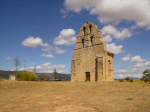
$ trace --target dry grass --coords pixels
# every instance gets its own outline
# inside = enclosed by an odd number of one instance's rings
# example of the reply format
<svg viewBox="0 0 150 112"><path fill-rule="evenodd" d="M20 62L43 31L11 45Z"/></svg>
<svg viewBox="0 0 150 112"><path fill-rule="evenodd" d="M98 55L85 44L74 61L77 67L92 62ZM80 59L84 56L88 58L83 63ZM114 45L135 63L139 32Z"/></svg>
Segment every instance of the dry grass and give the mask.
<svg viewBox="0 0 150 112"><path fill-rule="evenodd" d="M75 83L67 82L47 82L19 81L13 81L5 80L0 82L0 112L150 112L150 84L142 82L141 83L135 82L137 83L131 82L123 82L121 83L116 81L112 82L73 82Z"/></svg>

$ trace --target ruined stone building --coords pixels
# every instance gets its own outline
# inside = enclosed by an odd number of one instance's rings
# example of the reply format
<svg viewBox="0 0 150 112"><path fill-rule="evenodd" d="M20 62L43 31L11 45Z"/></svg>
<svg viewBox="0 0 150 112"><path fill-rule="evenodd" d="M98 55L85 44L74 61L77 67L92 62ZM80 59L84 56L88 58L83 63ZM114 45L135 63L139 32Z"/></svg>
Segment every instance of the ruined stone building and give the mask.
<svg viewBox="0 0 150 112"><path fill-rule="evenodd" d="M110 52L106 51L106 45L103 40L102 33L103 32L99 31L97 25L94 24L88 21L86 21L81 28L80 27L79 33L76 38L76 45L73 51L73 57L71 61L71 80L72 82L81 81L93 81L91 82L98 81L114 81L113 76L113 60L114 54Z"/></svg>

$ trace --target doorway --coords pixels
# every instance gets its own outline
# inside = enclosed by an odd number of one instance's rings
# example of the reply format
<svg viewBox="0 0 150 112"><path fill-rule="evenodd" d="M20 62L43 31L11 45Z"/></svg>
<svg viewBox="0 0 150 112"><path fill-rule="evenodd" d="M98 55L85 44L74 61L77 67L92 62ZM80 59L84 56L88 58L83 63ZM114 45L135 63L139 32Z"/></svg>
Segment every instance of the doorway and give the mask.
<svg viewBox="0 0 150 112"><path fill-rule="evenodd" d="M90 81L90 72L86 72L86 81Z"/></svg>

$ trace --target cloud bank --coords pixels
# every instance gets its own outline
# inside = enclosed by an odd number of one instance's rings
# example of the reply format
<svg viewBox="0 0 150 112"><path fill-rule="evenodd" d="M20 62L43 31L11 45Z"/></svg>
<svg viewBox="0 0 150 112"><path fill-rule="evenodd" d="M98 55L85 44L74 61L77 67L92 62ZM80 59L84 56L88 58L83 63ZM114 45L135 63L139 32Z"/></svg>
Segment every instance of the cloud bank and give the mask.
<svg viewBox="0 0 150 112"><path fill-rule="evenodd" d="M64 2L64 6L67 12L72 11L78 13L83 10L88 10L91 15L95 15L99 16L96 18L100 21L99 22L103 24L110 23L117 25L123 20L128 21L126 22L133 21L135 22L135 27L146 27L147 30L150 30L150 12L150 0L65 0Z"/></svg>

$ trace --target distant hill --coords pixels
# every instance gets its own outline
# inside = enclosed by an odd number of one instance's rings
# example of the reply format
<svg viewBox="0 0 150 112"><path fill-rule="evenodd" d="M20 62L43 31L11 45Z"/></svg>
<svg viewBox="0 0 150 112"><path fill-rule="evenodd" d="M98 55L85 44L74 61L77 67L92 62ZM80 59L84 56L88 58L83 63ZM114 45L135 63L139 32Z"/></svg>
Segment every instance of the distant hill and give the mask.
<svg viewBox="0 0 150 112"><path fill-rule="evenodd" d="M0 77L4 78L9 79L9 75L12 74L10 75L15 75L16 73L16 71L8 71L0 70ZM35 73L39 76L37 80L41 80L42 77L50 77L50 80L53 80L53 73ZM71 80L71 74L66 74L58 73L58 75L57 79L62 79L69 78L67 79ZM24 72L22 71L18 71L18 73L20 72Z"/></svg>
<svg viewBox="0 0 150 112"><path fill-rule="evenodd" d="M137 77L128 77L133 80L137 79L141 79ZM116 80L121 80L119 79L113 79ZM125 80L125 79L126 78L122 79Z"/></svg>

